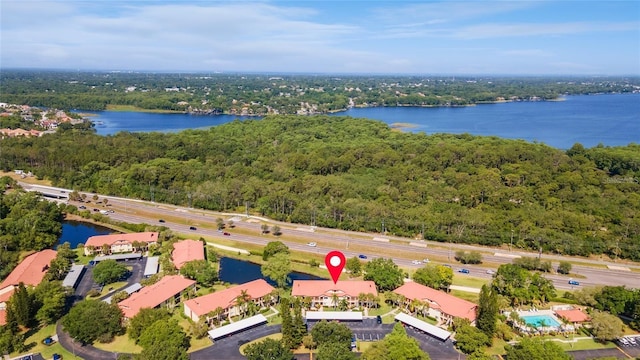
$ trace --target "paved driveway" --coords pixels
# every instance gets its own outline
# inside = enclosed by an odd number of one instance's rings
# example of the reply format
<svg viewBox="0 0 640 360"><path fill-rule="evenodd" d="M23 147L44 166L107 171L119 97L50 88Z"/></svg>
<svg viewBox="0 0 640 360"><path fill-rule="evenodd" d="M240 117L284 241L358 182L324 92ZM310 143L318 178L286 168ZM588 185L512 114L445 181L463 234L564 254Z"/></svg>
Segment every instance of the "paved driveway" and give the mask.
<svg viewBox="0 0 640 360"><path fill-rule="evenodd" d="M417 340L421 349L429 354L430 358L434 360L446 360L453 359L451 360L466 359L465 355L460 353L455 349L451 340L443 341L437 339L431 336L407 327L405 327L407 334Z"/></svg>
<svg viewBox="0 0 640 360"><path fill-rule="evenodd" d="M263 325L227 337L216 341L213 345L201 350L196 351L190 354L190 360L197 360L224 359L226 360L245 359L244 355L240 355L239 348L241 344L252 341L265 336L281 332L281 325L275 325L271 326Z"/></svg>
<svg viewBox="0 0 640 360"><path fill-rule="evenodd" d="M57 334L59 343L68 351L78 356L83 359L90 360L113 360L117 358L117 354L98 349L90 345L82 345L72 340L68 333L64 332L62 328L63 328L59 321L56 327L56 334Z"/></svg>

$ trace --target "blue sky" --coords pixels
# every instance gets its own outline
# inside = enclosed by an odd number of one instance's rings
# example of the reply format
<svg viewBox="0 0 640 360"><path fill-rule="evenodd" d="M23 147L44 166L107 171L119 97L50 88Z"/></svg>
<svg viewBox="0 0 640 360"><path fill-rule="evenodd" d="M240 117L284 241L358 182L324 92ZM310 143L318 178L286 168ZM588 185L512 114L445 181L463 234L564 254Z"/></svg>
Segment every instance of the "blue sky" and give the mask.
<svg viewBox="0 0 640 360"><path fill-rule="evenodd" d="M256 1L162 1L142 0L124 1L90 0L82 1L0 0L0 68L18 67L99 70L348 73L437 74L602 75L640 75L640 1L443 1Z"/></svg>

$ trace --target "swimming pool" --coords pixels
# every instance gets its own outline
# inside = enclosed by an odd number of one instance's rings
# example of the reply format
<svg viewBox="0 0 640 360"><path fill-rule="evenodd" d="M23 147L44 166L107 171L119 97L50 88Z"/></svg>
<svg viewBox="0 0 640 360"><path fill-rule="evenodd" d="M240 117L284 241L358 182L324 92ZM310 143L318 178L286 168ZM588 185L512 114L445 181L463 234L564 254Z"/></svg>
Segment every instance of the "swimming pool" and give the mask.
<svg viewBox="0 0 640 360"><path fill-rule="evenodd" d="M549 315L537 315L533 316L520 316L525 322L528 325L536 327L542 327L540 326L551 327L559 327L560 323L553 317Z"/></svg>

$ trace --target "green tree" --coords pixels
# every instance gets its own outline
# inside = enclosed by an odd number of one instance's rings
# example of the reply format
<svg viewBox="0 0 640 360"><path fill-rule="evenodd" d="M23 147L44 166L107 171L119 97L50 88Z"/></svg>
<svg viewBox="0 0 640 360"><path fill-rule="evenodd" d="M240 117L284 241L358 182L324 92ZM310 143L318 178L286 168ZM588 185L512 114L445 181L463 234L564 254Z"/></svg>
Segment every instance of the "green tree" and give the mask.
<svg viewBox="0 0 640 360"><path fill-rule="evenodd" d="M394 263L392 259L377 258L365 264L364 268L365 272L364 280L370 280L374 282L380 291L393 290L403 284L404 272Z"/></svg>
<svg viewBox="0 0 640 360"><path fill-rule="evenodd" d="M636 298L636 294L631 290L627 289L623 286L604 286L600 292L595 294L594 298L596 302L595 306L598 310L607 311L614 315L625 313L625 311L631 308L630 304L634 302Z"/></svg>
<svg viewBox="0 0 640 360"><path fill-rule="evenodd" d="M293 330L292 335L293 343L298 347L302 342L304 336L307 335L307 330L302 314L302 305L300 299L296 297L293 300L293 311L292 328Z"/></svg>
<svg viewBox="0 0 640 360"><path fill-rule="evenodd" d="M273 235L278 236L282 234L281 229L278 225L274 225L272 228L272 231L271 231Z"/></svg>
<svg viewBox="0 0 640 360"><path fill-rule="evenodd" d="M143 346L143 350L140 354L140 358L144 360L188 360L189 358L187 351L189 347L189 340L184 331L176 319L171 319L167 320L158 320L152 324L141 333L139 340L139 345Z"/></svg>
<svg viewBox="0 0 640 360"><path fill-rule="evenodd" d="M261 266L261 272L263 276L268 277L277 283L278 287L282 288L286 286L288 279L288 275L291 271L291 265L288 253L281 252L273 255L269 261Z"/></svg>
<svg viewBox="0 0 640 360"><path fill-rule="evenodd" d="M336 322L329 322L322 320L312 327L311 333L314 340L319 346L326 343L338 343L348 349L350 348L351 341L353 334L351 330L346 325Z"/></svg>
<svg viewBox="0 0 640 360"><path fill-rule="evenodd" d="M318 360L353 360L357 359L356 355L351 350L349 347L345 347L343 344L331 342L323 343L318 346L317 357Z"/></svg>
<svg viewBox="0 0 640 360"><path fill-rule="evenodd" d="M262 360L266 359L275 360L293 360L293 354L290 349L283 345L282 342L269 338L262 341L250 344L244 349L244 354L248 360Z"/></svg>
<svg viewBox="0 0 640 360"><path fill-rule="evenodd" d="M99 284L106 285L117 281L122 278L128 273L128 269L123 265L119 263L114 260L109 259L109 260L100 261L93 269L93 278L95 282Z"/></svg>
<svg viewBox="0 0 640 360"><path fill-rule="evenodd" d="M480 253L476 251L472 251L466 252L468 251L459 250L461 251L457 251L455 255L455 259L459 261L463 264L478 264L482 263L482 257Z"/></svg>
<svg viewBox="0 0 640 360"><path fill-rule="evenodd" d="M523 338L521 341L514 345L505 345L506 357L510 360L544 360L548 359L561 360L571 360L572 356L565 352L559 345L552 341L545 341L540 339L528 338Z"/></svg>
<svg viewBox="0 0 640 360"><path fill-rule="evenodd" d="M24 285L23 283L19 283L11 296L7 305L7 312L11 313L11 317L15 320L17 324L27 327L31 325L35 314L37 310L33 295L29 291Z"/></svg>
<svg viewBox="0 0 640 360"><path fill-rule="evenodd" d="M74 305L66 316L62 317L62 324L65 330L72 338L84 344L90 344L100 338L107 340L123 332L122 321L123 315L120 309L115 305L108 304L104 302L95 300L84 300Z"/></svg>
<svg viewBox="0 0 640 360"><path fill-rule="evenodd" d="M417 360L429 360L429 355L421 350L417 341L413 338L408 336L405 329L400 323L396 323L391 333L386 336L383 340L376 343L362 354L362 360L390 360L394 359Z"/></svg>
<svg viewBox="0 0 640 360"><path fill-rule="evenodd" d="M622 321L619 317L604 312L596 311L591 316L592 333L597 340L603 342L615 340L624 334L624 325Z"/></svg>
<svg viewBox="0 0 640 360"><path fill-rule="evenodd" d="M142 308L134 317L130 319L127 329L128 337L137 344L142 333L145 329L149 327L156 322L162 320L168 320L171 316L169 312L165 309L160 309Z"/></svg>
<svg viewBox="0 0 640 360"><path fill-rule="evenodd" d="M492 340L496 332L496 325L499 313L499 310L496 292L492 290L492 288L486 284L482 286L479 297L479 303L476 324L477 328L486 334L490 341Z"/></svg>
<svg viewBox="0 0 640 360"><path fill-rule="evenodd" d="M490 345L491 342L487 335L480 330L475 327L468 325L464 325L456 329L456 345L462 352L466 354L470 354L480 348L483 348Z"/></svg>
<svg viewBox="0 0 640 360"><path fill-rule="evenodd" d="M268 243L267 244L263 250L263 260L265 261L269 259L271 257L279 253L289 254L289 249L285 244L280 241L272 241Z"/></svg>
<svg viewBox="0 0 640 360"><path fill-rule="evenodd" d="M180 268L180 274L188 278L196 281L200 285L206 287L213 285L218 278L217 271L212 267L210 263L205 260L194 260L186 263Z"/></svg>
<svg viewBox="0 0 640 360"><path fill-rule="evenodd" d="M295 332L291 310L290 302L288 298L282 298L280 304L280 313L282 320L281 330L282 334L282 340L281 338L282 345L288 349L292 349L298 346L295 342Z"/></svg>
<svg viewBox="0 0 640 360"><path fill-rule="evenodd" d="M413 275L412 279L417 283L436 289L448 289L452 282L453 278L453 269L449 267L441 265L428 265L417 270Z"/></svg>
<svg viewBox="0 0 640 360"><path fill-rule="evenodd" d="M358 257L354 257L347 259L345 267L347 271L351 273L353 275L352 276L356 277L360 275L362 271L362 265Z"/></svg>
<svg viewBox="0 0 640 360"><path fill-rule="evenodd" d="M34 293L35 302L38 308L35 318L42 324L47 325L54 323L63 316L66 308L66 301L69 294L67 289L65 289L59 281L43 281L35 288Z"/></svg>
<svg viewBox="0 0 640 360"><path fill-rule="evenodd" d="M572 264L570 262L566 261L560 261L559 265L557 269L558 273L565 274L569 274L572 268Z"/></svg>

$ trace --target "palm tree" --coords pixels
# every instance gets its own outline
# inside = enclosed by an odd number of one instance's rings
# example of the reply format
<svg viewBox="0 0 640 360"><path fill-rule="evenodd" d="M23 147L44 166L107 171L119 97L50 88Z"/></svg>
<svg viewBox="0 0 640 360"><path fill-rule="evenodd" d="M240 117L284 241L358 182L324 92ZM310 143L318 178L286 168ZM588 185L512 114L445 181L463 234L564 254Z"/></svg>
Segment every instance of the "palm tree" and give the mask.
<svg viewBox="0 0 640 360"><path fill-rule="evenodd" d="M217 326L220 322L220 316L224 313L224 309L221 307L217 307L216 309L210 312L206 315L208 321L212 321Z"/></svg>
<svg viewBox="0 0 640 360"><path fill-rule="evenodd" d="M236 297L236 305L240 314L243 315L247 312L247 304L251 301L252 297L248 294L246 290L241 290L241 294Z"/></svg>
<svg viewBox="0 0 640 360"><path fill-rule="evenodd" d="M367 297L368 294L363 293L359 293L358 296L358 307L363 306L363 302L365 307L368 307L366 303Z"/></svg>
<svg viewBox="0 0 640 360"><path fill-rule="evenodd" d="M345 299L347 298L342 298L339 303L339 309L340 311L344 311L348 310L348 305L349 305L347 300Z"/></svg>
<svg viewBox="0 0 640 360"><path fill-rule="evenodd" d="M335 311L336 309L338 304L339 298L337 294L337 293L334 292L331 297L334 309Z"/></svg>

